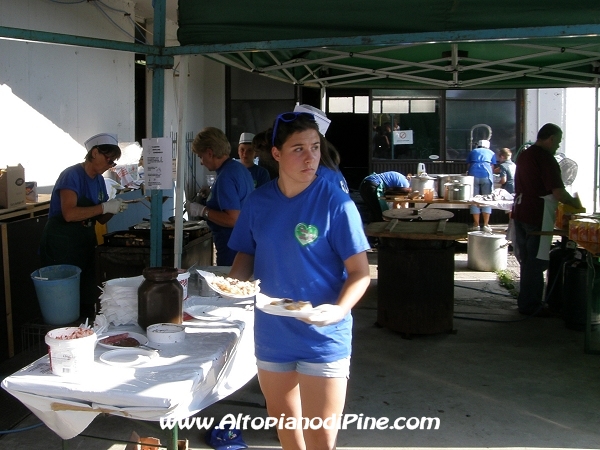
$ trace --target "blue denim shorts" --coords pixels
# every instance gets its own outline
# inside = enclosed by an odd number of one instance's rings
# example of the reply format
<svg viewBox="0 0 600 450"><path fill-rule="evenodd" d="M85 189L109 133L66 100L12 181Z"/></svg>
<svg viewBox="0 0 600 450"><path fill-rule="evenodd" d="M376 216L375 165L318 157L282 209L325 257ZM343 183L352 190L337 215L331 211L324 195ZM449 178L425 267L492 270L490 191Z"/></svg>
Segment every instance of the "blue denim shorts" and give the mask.
<svg viewBox="0 0 600 450"><path fill-rule="evenodd" d="M274 372L289 372L294 371L306 375L330 378L349 378L350 360L350 356L336 361L325 363L312 363L301 361L295 361L283 363L269 362L257 360L257 367L262 370Z"/></svg>

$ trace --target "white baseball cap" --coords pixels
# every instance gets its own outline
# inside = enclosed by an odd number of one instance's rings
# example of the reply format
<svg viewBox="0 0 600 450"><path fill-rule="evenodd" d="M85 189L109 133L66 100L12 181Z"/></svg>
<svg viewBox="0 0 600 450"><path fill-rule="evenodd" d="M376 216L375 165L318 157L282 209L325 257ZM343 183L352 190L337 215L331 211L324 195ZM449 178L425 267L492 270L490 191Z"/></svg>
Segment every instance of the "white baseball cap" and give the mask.
<svg viewBox="0 0 600 450"><path fill-rule="evenodd" d="M96 146L101 145L113 145L118 146L117 134L101 133L91 137L86 141L85 141L84 145L87 151L89 151Z"/></svg>
<svg viewBox="0 0 600 450"><path fill-rule="evenodd" d="M315 119L319 128L319 132L324 136L331 122L327 117L323 111L310 105L303 104L301 105L296 105L294 108L294 112L304 112L312 114L315 116Z"/></svg>
<svg viewBox="0 0 600 450"><path fill-rule="evenodd" d="M250 143L252 143L252 141L255 136L253 133L245 132L243 133L241 133L239 140L239 144Z"/></svg>
<svg viewBox="0 0 600 450"><path fill-rule="evenodd" d="M488 140L479 140L478 143L478 147L488 148L489 150L490 146L490 141Z"/></svg>

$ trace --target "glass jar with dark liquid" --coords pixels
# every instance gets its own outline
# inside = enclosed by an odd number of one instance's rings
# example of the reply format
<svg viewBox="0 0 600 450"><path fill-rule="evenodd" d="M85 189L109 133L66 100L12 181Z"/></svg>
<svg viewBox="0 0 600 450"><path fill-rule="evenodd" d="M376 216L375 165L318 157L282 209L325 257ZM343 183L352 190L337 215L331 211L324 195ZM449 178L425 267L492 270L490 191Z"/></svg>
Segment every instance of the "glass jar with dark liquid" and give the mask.
<svg viewBox="0 0 600 450"><path fill-rule="evenodd" d="M150 267L143 270L144 281L138 289L138 324L144 329L153 324L160 323L165 323L182 324L182 315L183 289L177 279L178 271L176 268L164 267Z"/></svg>

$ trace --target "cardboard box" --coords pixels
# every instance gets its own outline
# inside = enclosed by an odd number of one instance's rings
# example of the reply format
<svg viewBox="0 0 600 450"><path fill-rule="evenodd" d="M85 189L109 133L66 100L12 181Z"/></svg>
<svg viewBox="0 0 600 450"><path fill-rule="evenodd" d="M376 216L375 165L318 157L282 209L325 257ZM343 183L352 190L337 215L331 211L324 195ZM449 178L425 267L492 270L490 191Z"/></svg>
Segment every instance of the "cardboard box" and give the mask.
<svg viewBox="0 0 600 450"><path fill-rule="evenodd" d="M25 194L25 187L24 168L20 163L18 166L8 166L0 171L0 208L7 209L25 206L26 201Z"/></svg>

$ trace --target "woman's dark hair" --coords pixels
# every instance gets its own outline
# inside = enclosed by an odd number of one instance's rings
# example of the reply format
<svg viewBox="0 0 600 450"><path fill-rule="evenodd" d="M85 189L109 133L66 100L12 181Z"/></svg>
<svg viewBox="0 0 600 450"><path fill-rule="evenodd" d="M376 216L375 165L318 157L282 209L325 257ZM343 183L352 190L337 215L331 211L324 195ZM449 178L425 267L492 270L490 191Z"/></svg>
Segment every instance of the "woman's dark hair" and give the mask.
<svg viewBox="0 0 600 450"><path fill-rule="evenodd" d="M103 154L105 156L109 159L113 161L117 160L121 157L122 153L120 147L116 145L110 144L103 144L94 146L90 149L86 155L85 160L88 161L92 161L92 153L94 148L97 148L99 153Z"/></svg>
<svg viewBox="0 0 600 450"><path fill-rule="evenodd" d="M280 149L289 136L295 133L305 131L311 129L315 130L320 135L318 126L312 114L305 113L284 113L276 119L273 125L273 129L276 134L275 136L271 136L271 141L274 146ZM281 116L287 115L290 114L290 118L294 115L296 117L291 120L282 119Z"/></svg>
<svg viewBox="0 0 600 450"><path fill-rule="evenodd" d="M339 170L340 157L337 150L326 138L321 135L321 151L320 164L332 170L337 171Z"/></svg>

